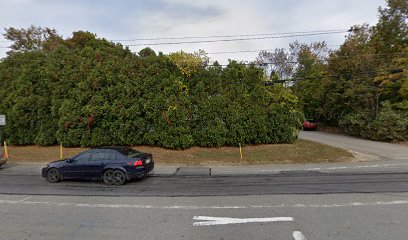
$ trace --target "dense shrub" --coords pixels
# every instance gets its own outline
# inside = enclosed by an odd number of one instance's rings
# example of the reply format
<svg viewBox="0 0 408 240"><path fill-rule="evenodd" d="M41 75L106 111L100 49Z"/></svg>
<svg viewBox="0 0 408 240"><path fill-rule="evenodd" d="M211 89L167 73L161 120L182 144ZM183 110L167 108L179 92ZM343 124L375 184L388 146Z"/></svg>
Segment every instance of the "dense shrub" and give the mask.
<svg viewBox="0 0 408 240"><path fill-rule="evenodd" d="M227 67L223 68L218 65L210 66L204 62L192 66L197 68L189 74L184 74L169 56L161 54L157 55L150 51L143 51L141 57L118 45L96 38L92 34L84 32L76 32L72 38L64 41L58 46L46 52L39 50L11 54L0 63L0 96L2 100L0 112L7 115L8 121L5 134L11 144L31 144L48 145L60 142L67 146L134 145L148 144L172 148L187 148L193 146L214 146L267 143L292 142L296 139L300 123L301 115L297 109L297 98L285 88L279 86L265 87L263 72L254 66L249 66L232 61Z"/></svg>
<svg viewBox="0 0 408 240"><path fill-rule="evenodd" d="M375 140L398 141L404 141L408 140L408 111L400 111L392 109L389 103L385 103L381 111L370 126L371 134L370 138Z"/></svg>
<svg viewBox="0 0 408 240"><path fill-rule="evenodd" d="M371 139L375 140L390 141L404 141L408 140L408 115L406 111L402 111L396 110L391 107L390 103L386 102L377 116L366 113L350 114L340 120L340 126L347 132L353 135L360 136Z"/></svg>

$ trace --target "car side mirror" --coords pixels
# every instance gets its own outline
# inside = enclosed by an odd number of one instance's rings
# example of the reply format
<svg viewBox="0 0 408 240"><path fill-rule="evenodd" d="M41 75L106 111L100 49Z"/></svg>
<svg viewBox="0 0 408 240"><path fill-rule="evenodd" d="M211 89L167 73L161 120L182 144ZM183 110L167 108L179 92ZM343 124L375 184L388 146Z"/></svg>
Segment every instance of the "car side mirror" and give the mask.
<svg viewBox="0 0 408 240"><path fill-rule="evenodd" d="M66 161L67 163L71 163L74 162L74 159L67 159Z"/></svg>

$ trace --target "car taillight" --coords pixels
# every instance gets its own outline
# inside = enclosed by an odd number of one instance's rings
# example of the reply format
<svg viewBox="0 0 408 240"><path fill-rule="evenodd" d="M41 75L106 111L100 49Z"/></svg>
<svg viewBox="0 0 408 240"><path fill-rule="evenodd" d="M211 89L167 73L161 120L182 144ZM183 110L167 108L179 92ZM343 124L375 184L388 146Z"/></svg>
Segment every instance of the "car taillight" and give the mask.
<svg viewBox="0 0 408 240"><path fill-rule="evenodd" d="M142 160L137 160L139 161L134 162L133 166L135 167L140 166L144 165L143 164Z"/></svg>

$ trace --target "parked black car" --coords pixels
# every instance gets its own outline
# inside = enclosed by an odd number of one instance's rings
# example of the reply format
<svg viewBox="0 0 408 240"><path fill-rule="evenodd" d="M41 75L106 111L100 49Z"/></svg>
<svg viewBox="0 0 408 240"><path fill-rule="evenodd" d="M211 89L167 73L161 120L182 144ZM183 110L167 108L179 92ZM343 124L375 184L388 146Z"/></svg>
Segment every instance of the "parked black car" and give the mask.
<svg viewBox="0 0 408 240"><path fill-rule="evenodd" d="M142 177L154 169L154 164L152 154L140 152L127 147L100 147L87 150L73 157L66 159L52 162L42 169L42 176L52 183L67 179L100 180L109 185L121 185L129 180Z"/></svg>

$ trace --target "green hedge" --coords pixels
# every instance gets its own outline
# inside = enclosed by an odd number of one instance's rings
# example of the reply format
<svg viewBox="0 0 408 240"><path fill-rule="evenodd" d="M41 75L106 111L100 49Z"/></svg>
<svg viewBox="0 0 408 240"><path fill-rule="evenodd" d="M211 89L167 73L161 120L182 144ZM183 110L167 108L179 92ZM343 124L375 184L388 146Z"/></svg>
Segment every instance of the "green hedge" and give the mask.
<svg viewBox="0 0 408 240"><path fill-rule="evenodd" d="M7 115L8 124L3 130L6 137L11 144L28 144L49 145L61 142L66 146L135 145L143 144L161 146L168 148L187 148L193 146L214 146L290 142L296 140L302 117L298 109L297 98L286 88L280 86L264 87L263 71L253 66L249 66L232 61L227 67L202 65L196 73L186 78L167 55L146 54L139 56L122 47L85 33L80 32L50 52L32 51L12 54L0 62L0 113ZM81 43L76 40L80 34L87 35Z"/></svg>

